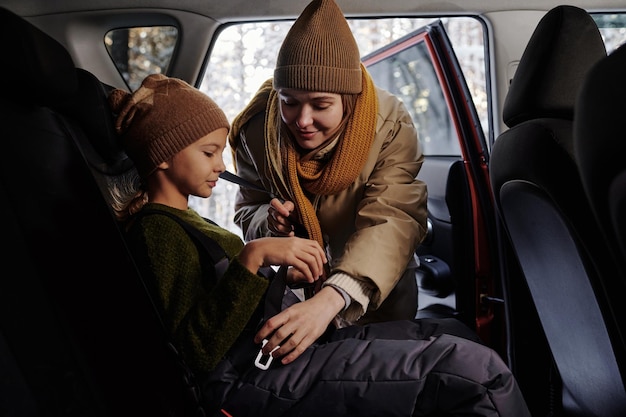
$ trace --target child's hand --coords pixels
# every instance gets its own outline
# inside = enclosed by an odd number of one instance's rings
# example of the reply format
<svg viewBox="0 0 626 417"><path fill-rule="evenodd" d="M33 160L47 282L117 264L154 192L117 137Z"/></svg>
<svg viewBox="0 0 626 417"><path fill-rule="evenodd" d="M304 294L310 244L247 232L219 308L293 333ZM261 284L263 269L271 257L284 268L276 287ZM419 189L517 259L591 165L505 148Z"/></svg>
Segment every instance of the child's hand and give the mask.
<svg viewBox="0 0 626 417"><path fill-rule="evenodd" d="M276 265L280 266L284 265L291 266L293 277L299 282L315 283L324 273L324 264L328 262L325 254L317 241L296 237L268 237L253 240L247 243L238 255L241 263L252 272L256 273L260 267Z"/></svg>

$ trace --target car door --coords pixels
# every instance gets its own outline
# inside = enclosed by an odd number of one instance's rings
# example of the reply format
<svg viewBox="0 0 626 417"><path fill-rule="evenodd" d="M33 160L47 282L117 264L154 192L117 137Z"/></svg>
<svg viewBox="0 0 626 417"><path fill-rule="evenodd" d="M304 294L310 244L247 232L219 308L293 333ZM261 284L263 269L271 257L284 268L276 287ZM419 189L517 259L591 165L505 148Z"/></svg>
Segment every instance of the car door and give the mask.
<svg viewBox="0 0 626 417"><path fill-rule="evenodd" d="M499 285L494 216L488 173L488 150L483 129L464 77L441 20L437 20L364 57L363 61L378 86L391 92L403 100L417 127L419 140L425 159L418 178L427 183L429 235L417 250L421 263L419 316L424 317L454 315L476 330L484 341L502 352L502 328L504 317Z"/></svg>

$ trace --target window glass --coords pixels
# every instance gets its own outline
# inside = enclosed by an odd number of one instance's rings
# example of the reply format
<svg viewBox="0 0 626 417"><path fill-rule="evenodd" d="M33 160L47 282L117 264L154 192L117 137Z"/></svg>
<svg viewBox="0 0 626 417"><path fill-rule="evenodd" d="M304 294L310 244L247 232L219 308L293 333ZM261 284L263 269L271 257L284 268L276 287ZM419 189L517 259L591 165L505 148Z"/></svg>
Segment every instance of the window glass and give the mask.
<svg viewBox="0 0 626 417"><path fill-rule="evenodd" d="M426 155L461 155L458 136L434 67L429 56L429 52L425 43L421 42L388 57L367 67L378 86L394 94L403 101L409 112L417 129L422 151Z"/></svg>
<svg viewBox="0 0 626 417"><path fill-rule="evenodd" d="M154 26L148 27L125 28L113 30L107 33L104 40L108 52L131 91L136 90L147 75L157 73L166 73L174 51L178 34L177 28L170 26Z"/></svg>
<svg viewBox="0 0 626 417"><path fill-rule="evenodd" d="M610 53L622 44L626 42L626 14L591 14L598 26L606 45L607 53Z"/></svg>

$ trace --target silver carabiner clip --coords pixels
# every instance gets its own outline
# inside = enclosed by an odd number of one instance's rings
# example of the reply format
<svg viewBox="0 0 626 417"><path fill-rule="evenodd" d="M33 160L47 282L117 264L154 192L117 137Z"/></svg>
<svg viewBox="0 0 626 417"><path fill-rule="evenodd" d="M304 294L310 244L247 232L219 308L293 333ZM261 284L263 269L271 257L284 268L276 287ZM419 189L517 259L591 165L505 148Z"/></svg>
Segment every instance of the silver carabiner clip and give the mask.
<svg viewBox="0 0 626 417"><path fill-rule="evenodd" d="M254 363L256 367L262 370L267 370L273 360L272 353L281 347L277 346L271 350L271 351L268 355L264 355L261 349L267 344L268 340L264 339L260 350L256 358ZM263 361L263 357L267 356L267 360Z"/></svg>

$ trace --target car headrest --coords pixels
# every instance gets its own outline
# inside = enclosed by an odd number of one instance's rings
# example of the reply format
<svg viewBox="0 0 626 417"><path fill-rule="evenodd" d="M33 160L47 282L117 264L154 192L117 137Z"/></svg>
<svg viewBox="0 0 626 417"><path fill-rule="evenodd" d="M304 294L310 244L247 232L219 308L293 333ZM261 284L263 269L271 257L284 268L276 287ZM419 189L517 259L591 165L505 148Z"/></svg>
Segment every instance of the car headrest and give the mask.
<svg viewBox="0 0 626 417"><path fill-rule="evenodd" d="M0 67L0 76L9 81L1 91L1 96L15 102L48 107L73 120L84 131L84 136L74 135L79 140L83 140L81 147L86 158L93 168L106 175L116 175L126 172L133 164L124 152L114 131L112 116L107 99L109 87L103 84L92 74L85 70L76 68L71 56L63 45L21 17L6 9L0 7L0 34L11 42L6 42L6 59Z"/></svg>
<svg viewBox="0 0 626 417"><path fill-rule="evenodd" d="M579 93L575 122L575 146L576 158L588 191L592 191L591 199L595 205L603 207L606 211L597 213L605 216L608 211L608 202L609 188L620 172L626 170L624 159L626 152L626 106L624 100L626 93L626 44L623 44L595 66L589 73Z"/></svg>
<svg viewBox="0 0 626 417"><path fill-rule="evenodd" d="M52 106L54 110L70 118L82 128L86 137L86 143L81 144L85 156L91 166L102 174L109 176L119 175L126 172L132 167L132 163L124 151L119 138L114 129L113 115L108 103L108 94L114 88L103 83L93 74L83 69L76 69L79 88L68 100L61 101Z"/></svg>
<svg viewBox="0 0 626 417"><path fill-rule="evenodd" d="M46 105L74 94L78 87L74 62L64 46L21 17L6 9L0 7L0 36L5 40L3 50L3 63L0 67L0 76L7 81L1 90L0 96L21 103L30 103L40 105Z"/></svg>
<svg viewBox="0 0 626 417"><path fill-rule="evenodd" d="M577 7L562 5L552 9L540 20L527 45L511 83L503 108L503 121L510 127L534 118L559 118L573 120L576 97L585 76L590 68L602 58L606 56L606 51L602 37L594 20L586 11Z"/></svg>

